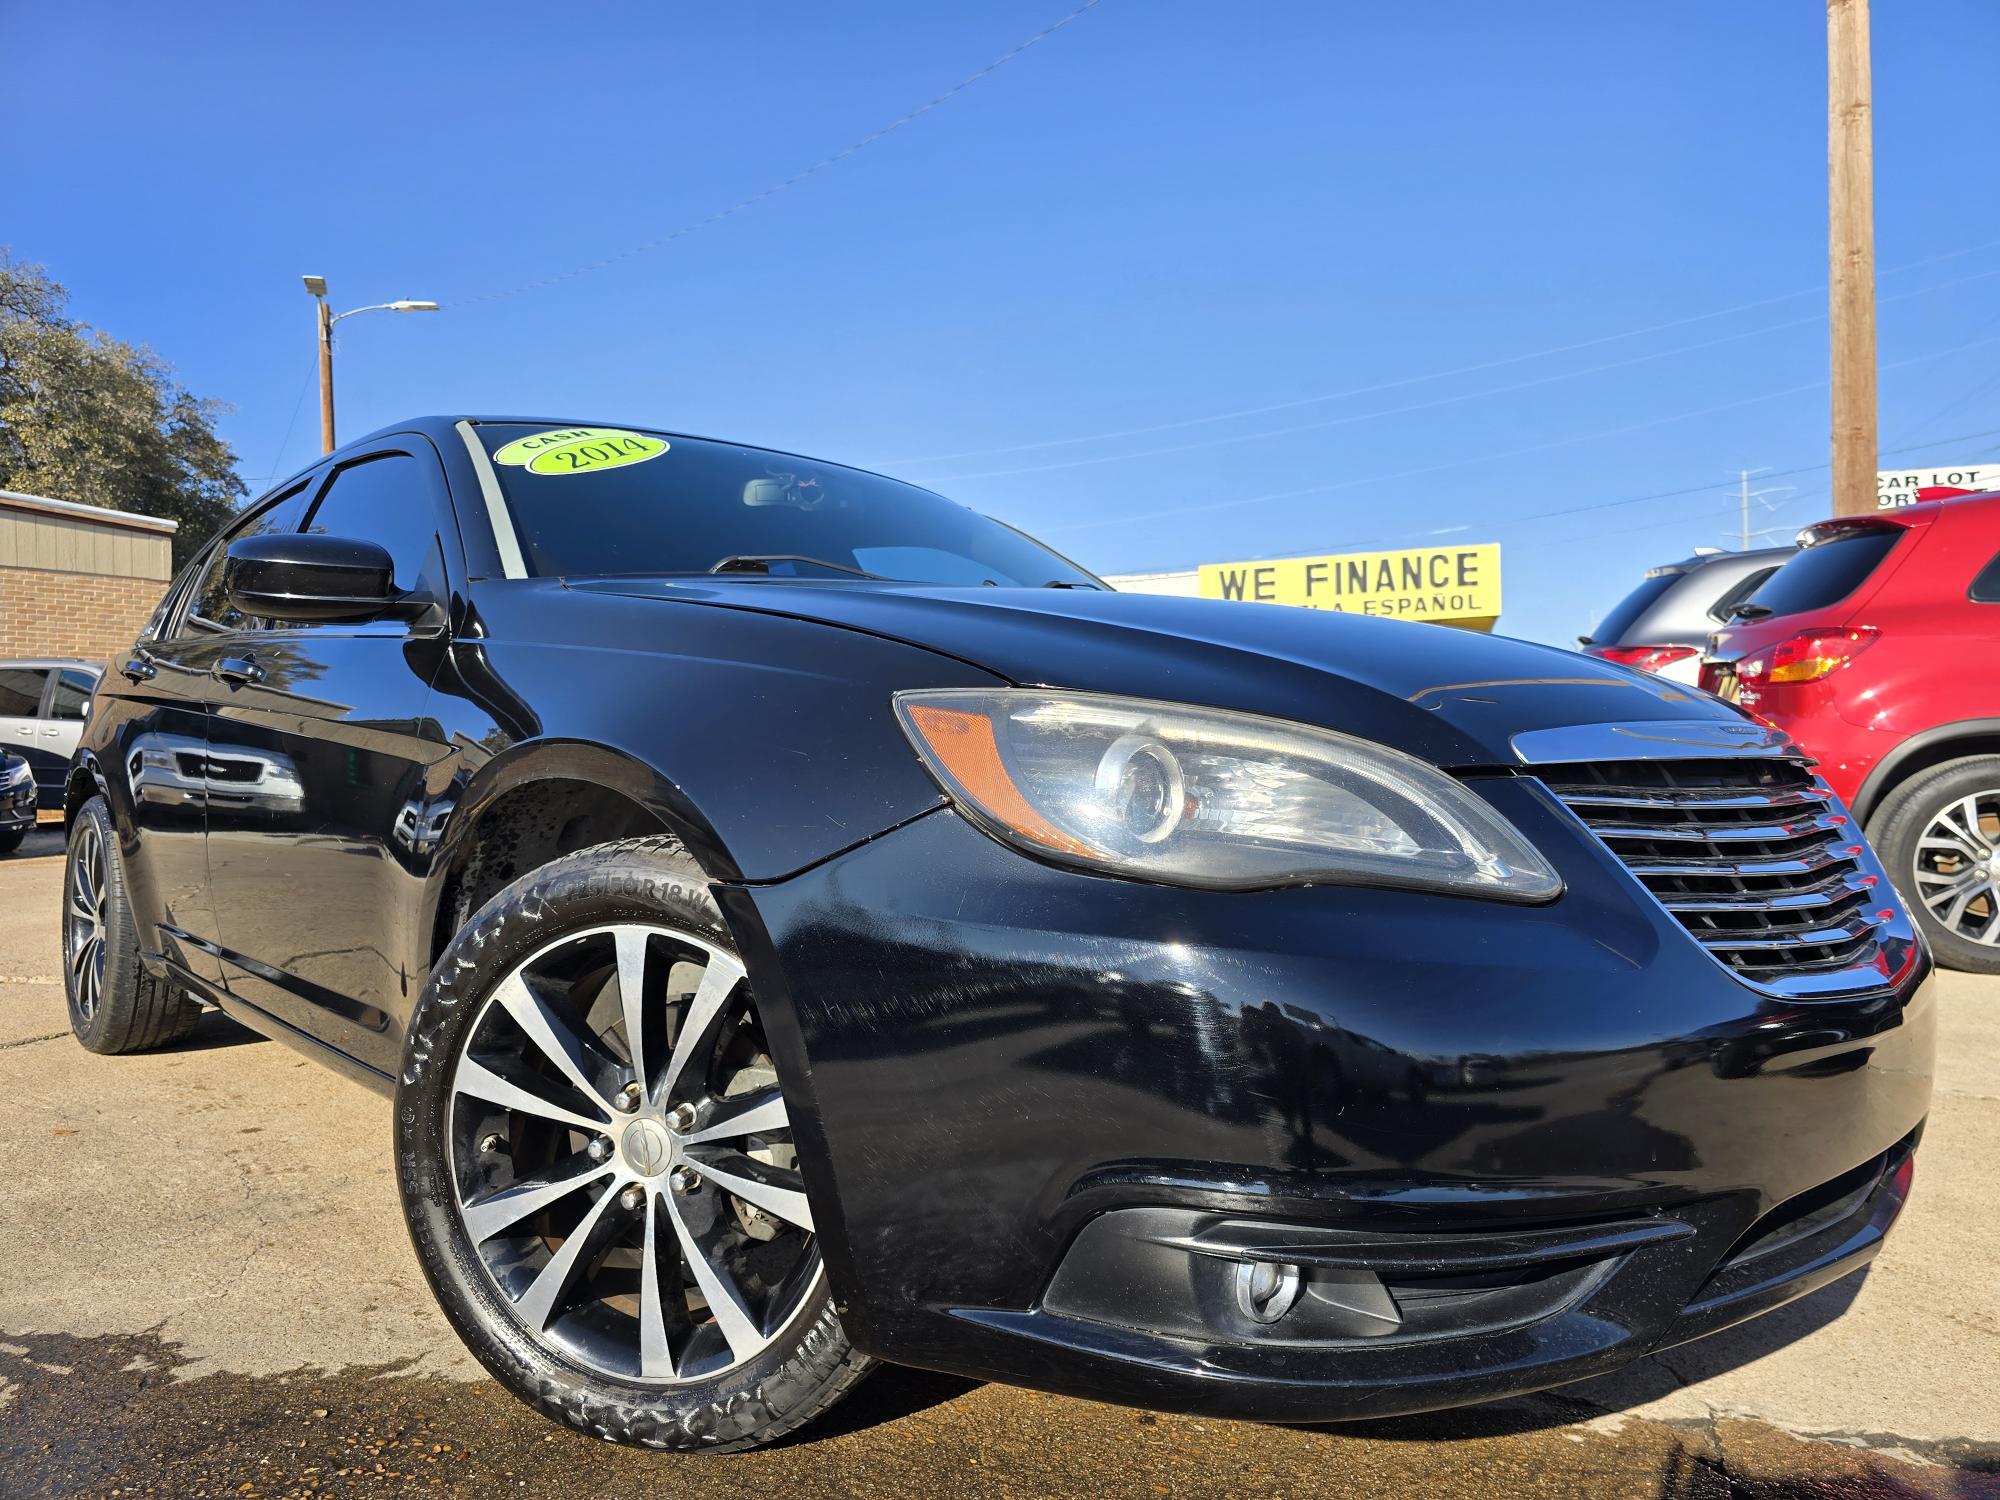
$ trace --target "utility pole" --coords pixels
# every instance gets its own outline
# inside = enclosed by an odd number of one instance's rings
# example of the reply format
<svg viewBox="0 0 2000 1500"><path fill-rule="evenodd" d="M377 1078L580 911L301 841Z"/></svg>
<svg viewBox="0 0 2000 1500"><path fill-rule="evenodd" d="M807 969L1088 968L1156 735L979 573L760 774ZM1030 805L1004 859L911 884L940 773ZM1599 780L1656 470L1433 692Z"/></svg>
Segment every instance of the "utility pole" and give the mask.
<svg viewBox="0 0 2000 1500"><path fill-rule="evenodd" d="M1748 551L1757 539L1782 533L1786 528L1777 527L1753 530L1751 526L1753 500L1761 502L1764 496L1791 492L1792 486L1768 487L1754 490L1750 488L1749 479L1764 470L1741 469L1739 473L1739 497L1740 511L1737 541L1739 550ZM1772 511L1776 508L1767 504L1765 508Z"/></svg>
<svg viewBox="0 0 2000 1500"><path fill-rule="evenodd" d="M1875 509L1878 430L1872 183L1872 114L1868 0L1827 0L1832 462L1832 496L1835 515L1871 514Z"/></svg>
<svg viewBox="0 0 2000 1500"><path fill-rule="evenodd" d="M316 312L318 336L318 360L323 453L331 453L336 445L331 337L333 316L329 304L321 297L316 299Z"/></svg>
<svg viewBox="0 0 2000 1500"><path fill-rule="evenodd" d="M333 314L326 299L327 285L324 276L308 275L302 277L305 289L315 300L323 453L331 453L336 445L333 387L332 332L334 323L360 313L382 310L406 313L438 310L439 305L436 301L405 299L357 308L341 314Z"/></svg>

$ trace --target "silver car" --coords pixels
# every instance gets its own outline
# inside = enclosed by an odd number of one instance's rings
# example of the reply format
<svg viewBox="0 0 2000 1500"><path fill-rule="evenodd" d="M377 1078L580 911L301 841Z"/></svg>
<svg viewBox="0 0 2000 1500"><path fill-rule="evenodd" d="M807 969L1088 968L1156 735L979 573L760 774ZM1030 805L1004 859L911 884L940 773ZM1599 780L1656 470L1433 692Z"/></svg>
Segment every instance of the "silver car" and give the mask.
<svg viewBox="0 0 2000 1500"><path fill-rule="evenodd" d="M1798 548L1787 546L1733 552L1699 549L1692 557L1649 570L1638 585L1598 623L1590 636L1578 638L1585 653L1658 674L1691 686L1698 684L1701 655L1709 636Z"/></svg>
<svg viewBox="0 0 2000 1500"><path fill-rule="evenodd" d="M33 772L41 809L61 809L68 765L77 748L93 696L103 670L101 664L72 659L44 658L0 661L0 749L25 757Z"/></svg>

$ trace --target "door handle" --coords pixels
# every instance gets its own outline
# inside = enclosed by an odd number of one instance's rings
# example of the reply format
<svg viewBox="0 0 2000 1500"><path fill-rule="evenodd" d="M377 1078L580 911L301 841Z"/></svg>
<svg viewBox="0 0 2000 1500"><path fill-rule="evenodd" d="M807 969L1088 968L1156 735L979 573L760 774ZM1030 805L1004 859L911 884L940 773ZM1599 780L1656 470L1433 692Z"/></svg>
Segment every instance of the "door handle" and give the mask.
<svg viewBox="0 0 2000 1500"><path fill-rule="evenodd" d="M211 669L211 675L218 681L234 686L260 683L265 678L265 670L253 656L227 657L218 660Z"/></svg>
<svg viewBox="0 0 2000 1500"><path fill-rule="evenodd" d="M57 737L61 731L55 728L46 728L41 731L42 735L46 737Z"/></svg>
<svg viewBox="0 0 2000 1500"><path fill-rule="evenodd" d="M157 669L152 660L143 652L129 659L120 669L120 673L136 684L152 680L157 676Z"/></svg>

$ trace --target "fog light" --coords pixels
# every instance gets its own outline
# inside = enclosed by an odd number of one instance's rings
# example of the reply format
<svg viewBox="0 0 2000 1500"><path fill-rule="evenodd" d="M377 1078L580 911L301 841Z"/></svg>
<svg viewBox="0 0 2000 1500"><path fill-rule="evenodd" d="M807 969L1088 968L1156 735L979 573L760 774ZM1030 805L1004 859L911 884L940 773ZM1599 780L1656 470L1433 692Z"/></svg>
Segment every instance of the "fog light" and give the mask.
<svg viewBox="0 0 2000 1500"><path fill-rule="evenodd" d="M1239 1263L1235 1278L1235 1291L1238 1308L1244 1316L1259 1324L1275 1323L1290 1310L1298 1298L1302 1283L1301 1269L1294 1264L1257 1261Z"/></svg>

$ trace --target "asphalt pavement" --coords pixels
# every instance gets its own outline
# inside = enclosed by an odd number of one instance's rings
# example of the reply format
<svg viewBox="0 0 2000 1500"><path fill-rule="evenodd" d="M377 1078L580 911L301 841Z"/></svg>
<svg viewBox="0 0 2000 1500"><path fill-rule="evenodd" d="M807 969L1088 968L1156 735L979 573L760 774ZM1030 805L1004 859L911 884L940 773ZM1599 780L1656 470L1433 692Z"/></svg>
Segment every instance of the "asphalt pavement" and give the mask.
<svg viewBox="0 0 2000 1500"><path fill-rule="evenodd" d="M1234 1496L2000 1497L2000 1261L1990 1165L2000 1158L2000 980L1944 976L1939 1085L1909 1211L1876 1265L1774 1315L1586 1385L1484 1408L1338 1428L1280 1428L1152 1414L885 1367L828 1419L775 1450L720 1458L631 1453L551 1425L500 1390L467 1356L431 1303L396 1211L386 1102L213 1014L181 1048L133 1058L94 1058L69 1038L58 971L59 834L46 828L0 867L0 1497L427 1494L469 1496Z"/></svg>

